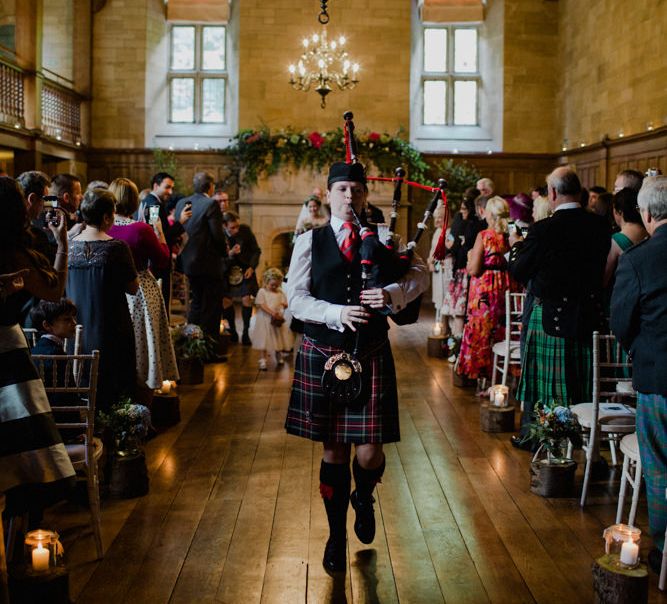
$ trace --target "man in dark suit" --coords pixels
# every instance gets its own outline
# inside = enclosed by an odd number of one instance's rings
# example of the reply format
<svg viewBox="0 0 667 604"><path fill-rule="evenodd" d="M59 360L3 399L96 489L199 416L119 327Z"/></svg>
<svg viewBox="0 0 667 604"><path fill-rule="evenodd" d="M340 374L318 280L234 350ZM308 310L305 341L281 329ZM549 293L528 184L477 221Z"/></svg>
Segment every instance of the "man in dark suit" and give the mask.
<svg viewBox="0 0 667 604"><path fill-rule="evenodd" d="M184 271L189 281L192 299L187 321L199 325L206 335L210 336L217 343L219 339L223 292L222 269L223 262L227 257L227 242L223 232L222 217L218 203L211 197L214 189L214 177L208 172L197 172L193 178L194 195L180 200L176 208L176 216L188 211L192 216L185 222L185 229L188 235L188 241L180 255Z"/></svg>
<svg viewBox="0 0 667 604"><path fill-rule="evenodd" d="M527 284L535 299L527 330L521 377L516 397L523 402L524 410L520 437L512 437L512 444L520 448L529 448L535 444L526 441L535 405L539 401L547 403L555 399L564 404L591 401L592 366L591 333L600 327L603 320L602 301L603 276L611 240L610 227L604 218L584 210L580 204L581 185L577 176L569 167L559 167L547 177L549 203L554 213L552 217L535 223L528 232L525 241L515 232L510 234L511 249L509 266L512 276L521 283Z"/></svg>
<svg viewBox="0 0 667 604"><path fill-rule="evenodd" d="M168 247L171 250L185 230L184 226L192 215L189 209L182 211L177 209L176 218L173 225L169 223L166 205L173 192L175 182L174 177L165 172L159 172L153 176L151 183L152 190L140 205L136 218L150 223L150 207L159 207L158 214ZM163 271L155 271L155 277L162 280L162 292L168 314L170 310L171 288L171 278L172 270L171 265Z"/></svg>
<svg viewBox="0 0 667 604"><path fill-rule="evenodd" d="M667 260L667 176L646 177L638 196L638 205L645 227L651 237L620 255L611 302L611 329L632 358L633 372L633 385L638 394L636 422L639 448L647 491L650 532L657 549L649 553L649 562L654 571L659 572L667 520L667 503L665 496L667 485L667 370L667 274L665 267Z"/></svg>

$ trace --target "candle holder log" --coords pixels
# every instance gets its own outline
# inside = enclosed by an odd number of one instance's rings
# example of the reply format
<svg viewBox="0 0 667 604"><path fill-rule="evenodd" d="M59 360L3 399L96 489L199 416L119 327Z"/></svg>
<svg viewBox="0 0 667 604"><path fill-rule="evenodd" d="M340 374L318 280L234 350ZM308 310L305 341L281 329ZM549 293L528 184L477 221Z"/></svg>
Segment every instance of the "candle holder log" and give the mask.
<svg viewBox="0 0 667 604"><path fill-rule="evenodd" d="M427 353L429 357L440 358L444 357L444 346L446 337L442 335L434 335L432 334L428 336L427 345Z"/></svg>
<svg viewBox="0 0 667 604"><path fill-rule="evenodd" d="M574 460L569 460L560 463L548 462L545 460L531 461L530 472L530 489L533 493L550 498L569 497L573 496L574 490L574 481L577 464Z"/></svg>
<svg viewBox="0 0 667 604"><path fill-rule="evenodd" d="M179 423L181 419L180 410L180 397L172 391L168 394L160 393L156 393L154 396L151 409L151 420L155 428L163 428L170 427Z"/></svg>
<svg viewBox="0 0 667 604"><path fill-rule="evenodd" d="M492 433L513 432L515 421L515 406L500 407L486 403L482 403L480 407L480 426L482 431Z"/></svg>
<svg viewBox="0 0 667 604"><path fill-rule="evenodd" d="M636 569L621 569L614 566L614 561L610 555L604 555L596 560L592 566L594 600L595 604L644 604L648 602L648 592L649 586L647 566L641 563Z"/></svg>
<svg viewBox="0 0 667 604"><path fill-rule="evenodd" d="M149 490L149 481L145 457L143 450L136 453L124 456L114 454L112 464L109 490L112 496L123 498L132 498L142 496L147 494Z"/></svg>
<svg viewBox="0 0 667 604"><path fill-rule="evenodd" d="M63 566L51 567L48 571L40 572L34 572L30 564L18 564L8 566L10 601L14 604L34 604L38 602L53 604L70 604L69 591L69 571Z"/></svg>

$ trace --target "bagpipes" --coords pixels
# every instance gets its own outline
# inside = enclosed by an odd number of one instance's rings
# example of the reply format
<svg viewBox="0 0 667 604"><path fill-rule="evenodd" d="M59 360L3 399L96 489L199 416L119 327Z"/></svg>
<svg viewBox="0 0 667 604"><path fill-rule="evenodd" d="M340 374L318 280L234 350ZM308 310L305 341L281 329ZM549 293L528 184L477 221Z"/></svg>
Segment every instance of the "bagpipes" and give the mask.
<svg viewBox="0 0 667 604"><path fill-rule="evenodd" d="M446 230L448 207L446 193L447 181L441 177L438 182L438 187L433 187L405 180L405 170L401 167L397 167L393 178L366 176L367 180L374 181L394 182L394 189L388 234L384 243L380 242L377 232L369 226L365 213L359 215L352 209L355 221L359 229L361 238L360 253L362 269L362 289L382 287L395 282L406 274L411 265L415 249L426 228L426 224L442 199L446 214L443 234ZM395 232L401 200L403 184L430 191L434 194L413 236L404 250L398 250L398 241ZM346 163L358 163L356 140L354 134L353 112L349 111L343 115L345 122L344 127L346 154ZM420 295L401 311L390 316L397 325L414 324L418 319L422 296Z"/></svg>

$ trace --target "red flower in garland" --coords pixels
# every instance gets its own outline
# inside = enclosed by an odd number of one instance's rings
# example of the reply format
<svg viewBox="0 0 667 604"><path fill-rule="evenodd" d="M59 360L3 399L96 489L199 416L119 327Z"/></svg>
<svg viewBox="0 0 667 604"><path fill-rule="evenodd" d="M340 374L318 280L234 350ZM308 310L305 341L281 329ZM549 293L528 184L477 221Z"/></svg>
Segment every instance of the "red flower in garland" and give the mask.
<svg viewBox="0 0 667 604"><path fill-rule="evenodd" d="M316 149L320 148L325 140L323 136L319 132L314 131L309 134L308 139L313 147Z"/></svg>
<svg viewBox="0 0 667 604"><path fill-rule="evenodd" d="M380 140L381 136L379 133L375 132L371 132L368 136L368 141L371 142L377 142Z"/></svg>
<svg viewBox="0 0 667 604"><path fill-rule="evenodd" d="M255 142L260 139L261 135L259 132L256 132L251 135L247 137L245 141L247 144L251 144Z"/></svg>

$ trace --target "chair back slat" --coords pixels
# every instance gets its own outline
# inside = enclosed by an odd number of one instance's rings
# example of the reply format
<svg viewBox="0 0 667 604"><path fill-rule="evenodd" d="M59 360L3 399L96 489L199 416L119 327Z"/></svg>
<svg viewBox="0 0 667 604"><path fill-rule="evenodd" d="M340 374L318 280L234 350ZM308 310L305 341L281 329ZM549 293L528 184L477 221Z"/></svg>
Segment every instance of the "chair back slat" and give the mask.
<svg viewBox="0 0 667 604"><path fill-rule="evenodd" d="M60 429L79 429L83 430L87 461L92 459L92 452L95 408L100 352L96 350L89 354L65 355L31 355L40 376L44 382L47 394L71 395L72 401L68 401L62 405L54 405L54 411L71 412L78 413L77 418L70 421L57 421L56 426ZM45 380L45 375L50 376L49 380Z"/></svg>

